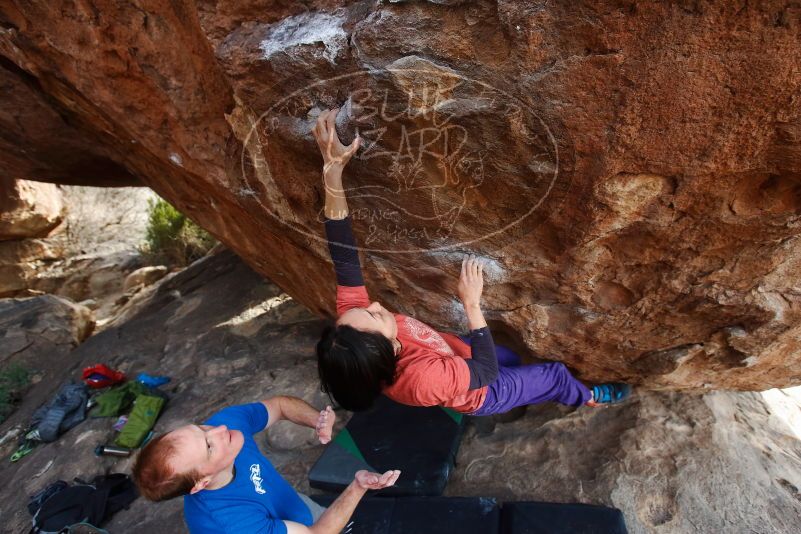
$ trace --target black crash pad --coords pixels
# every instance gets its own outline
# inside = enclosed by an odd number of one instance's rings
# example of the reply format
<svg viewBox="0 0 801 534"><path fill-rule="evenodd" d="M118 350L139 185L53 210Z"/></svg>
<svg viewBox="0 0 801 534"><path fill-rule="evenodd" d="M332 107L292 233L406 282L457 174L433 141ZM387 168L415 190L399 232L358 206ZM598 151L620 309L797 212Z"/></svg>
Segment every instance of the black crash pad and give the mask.
<svg viewBox="0 0 801 534"><path fill-rule="evenodd" d="M567 504L528 502L512 502L504 503L501 511L500 534L628 534L622 512L615 508L609 508L601 506L581 504Z"/></svg>
<svg viewBox="0 0 801 534"><path fill-rule="evenodd" d="M381 473L391 469L398 469L402 472L394 487L381 491L384 496L414 495L419 496L437 496L442 494L455 461L465 422L464 415L449 409L437 407L413 407L399 404L381 395L371 410L354 414L344 429L337 434L310 471L309 478L311 487L326 491L341 491L351 482L356 471L363 469Z"/></svg>
<svg viewBox="0 0 801 534"><path fill-rule="evenodd" d="M391 498L370 497L361 500L349 523L343 531L349 534L445 534L449 533L468 534L497 534L500 514L496 501L492 499L472 497L407 497ZM337 496L311 496L315 501L324 506L329 506Z"/></svg>

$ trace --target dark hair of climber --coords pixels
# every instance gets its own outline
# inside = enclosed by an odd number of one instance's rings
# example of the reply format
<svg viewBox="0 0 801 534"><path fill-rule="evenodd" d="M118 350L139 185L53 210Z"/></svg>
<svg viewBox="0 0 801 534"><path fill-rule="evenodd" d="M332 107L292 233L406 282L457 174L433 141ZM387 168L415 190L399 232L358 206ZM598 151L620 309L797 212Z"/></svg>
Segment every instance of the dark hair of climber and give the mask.
<svg viewBox="0 0 801 534"><path fill-rule="evenodd" d="M394 383L397 364L396 354L390 341L391 337L379 332L357 330L346 323L326 328L317 347L319 376L324 390L334 398L338 404L352 411L367 410L385 387ZM377 313L376 309L367 313Z"/></svg>
<svg viewBox="0 0 801 534"><path fill-rule="evenodd" d="M343 170L361 145L358 137L348 146L342 146L334 125L338 108L321 112L312 131L323 157L323 179L325 191L325 230L337 280L337 322L326 330L317 345L318 369L322 387L340 406L353 411L367 410L381 393L400 403L415 406L445 406L466 414L485 415L505 412L517 406L552 401L574 406L614 403L624 400L630 394L630 387L623 384L603 384L589 388L573 377L564 364L557 362L522 366L519 357L507 348L495 345L480 306L483 289L483 262L472 255L464 257L459 275L458 296L463 305L470 332L464 337L436 331L414 318L390 312L377 302L370 301L364 284L343 181Z"/></svg>

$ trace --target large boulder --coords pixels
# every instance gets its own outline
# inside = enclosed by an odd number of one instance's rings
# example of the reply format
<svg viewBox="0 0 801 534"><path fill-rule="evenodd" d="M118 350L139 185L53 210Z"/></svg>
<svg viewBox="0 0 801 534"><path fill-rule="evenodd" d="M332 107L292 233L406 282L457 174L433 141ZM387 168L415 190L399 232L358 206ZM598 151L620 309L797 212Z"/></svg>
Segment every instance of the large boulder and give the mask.
<svg viewBox="0 0 801 534"><path fill-rule="evenodd" d="M0 241L0 264L7 265L9 264L33 262L39 260L53 260L61 257L62 250L58 245L46 240L38 239L23 239L19 240Z"/></svg>
<svg viewBox="0 0 801 534"><path fill-rule="evenodd" d="M39 364L47 360L59 361L88 337L93 332L94 320L91 311L86 307L53 295L43 295L35 297L16 299L0 299L0 364L10 361Z"/></svg>
<svg viewBox="0 0 801 534"><path fill-rule="evenodd" d="M347 172L350 200L372 296L445 330L462 327L463 315L454 294L461 253L476 253L491 262L484 304L497 336L546 358L565 361L588 380L621 379L657 389L759 389L801 383L800 231L801 195L801 69L801 24L798 7L780 2L739 4L718 0L705 3L575 2L334 2L326 0L298 3L155 1L140 5L93 0L80 9L70 2L38 4L13 0L0 7L0 76L12 97L0 106L23 110L31 119L20 136L4 136L0 160L16 168L18 177L70 182L77 174L104 186L136 176L208 230L299 301L319 314L333 312L333 282L319 219L322 195L319 154L309 131L320 109L343 104L338 123L346 142L358 130L366 144ZM71 128L70 149L46 143L48 129ZM81 156L69 160L69 172L42 173L65 152ZM8 119L3 127L16 132L21 121Z"/></svg>
<svg viewBox="0 0 801 534"><path fill-rule="evenodd" d="M109 254L101 255L92 254L66 258L38 271L31 287L37 291L58 295L78 302L91 299L99 303L101 309L97 316L110 317L116 307L114 303L125 294L124 283L127 275L142 266L142 259L138 251L124 250Z"/></svg>
<svg viewBox="0 0 801 534"><path fill-rule="evenodd" d="M168 272L168 267L161 265L157 266L149 266L140 268L130 273L125 279L123 283L123 290L126 292L133 290L138 287L143 287L151 284L164 277Z"/></svg>
<svg viewBox="0 0 801 534"><path fill-rule="evenodd" d="M22 180L17 180L7 177L0 177L0 240L19 239L34 237L45 237L62 222L64 214L64 206L60 190L56 185Z"/></svg>

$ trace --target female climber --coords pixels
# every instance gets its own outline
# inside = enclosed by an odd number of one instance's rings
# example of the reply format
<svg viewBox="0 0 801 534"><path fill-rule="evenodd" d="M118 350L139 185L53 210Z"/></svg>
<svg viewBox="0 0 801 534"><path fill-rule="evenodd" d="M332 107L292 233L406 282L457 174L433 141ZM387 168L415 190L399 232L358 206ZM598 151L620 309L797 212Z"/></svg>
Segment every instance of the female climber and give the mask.
<svg viewBox="0 0 801 534"><path fill-rule="evenodd" d="M359 148L360 141L358 137L347 147L342 145L335 130L335 120L338 109L322 111L312 131L324 158L323 175L325 191L325 228L337 282L337 320L335 326L326 329L317 345L318 369L322 387L340 406L352 411L367 410L381 393L400 403L415 406L445 406L466 414L486 415L503 413L517 406L553 401L572 406L606 404L620 402L630 394L630 387L623 384L603 384L589 388L573 377L564 364L558 362L520 366L520 359L512 351L495 345L480 307L483 284L483 264L473 256L465 257L462 263L458 287L458 295L464 307L470 331L468 338L438 332L414 318L392 313L377 302L371 302L365 289L342 180L343 168Z"/></svg>

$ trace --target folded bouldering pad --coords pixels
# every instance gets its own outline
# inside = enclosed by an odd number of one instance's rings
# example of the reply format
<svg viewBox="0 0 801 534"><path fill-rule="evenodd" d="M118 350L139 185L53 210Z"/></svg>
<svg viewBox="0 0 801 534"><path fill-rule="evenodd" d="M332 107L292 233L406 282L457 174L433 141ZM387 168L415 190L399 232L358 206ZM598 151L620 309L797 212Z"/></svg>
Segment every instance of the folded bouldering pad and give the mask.
<svg viewBox="0 0 801 534"><path fill-rule="evenodd" d="M494 499L471 497L400 497L396 498L368 497L360 502L344 531L350 534L445 534L449 533L468 534L498 534L499 510ZM315 501L324 506L329 506L337 496L312 496Z"/></svg>
<svg viewBox="0 0 801 534"><path fill-rule="evenodd" d="M309 473L310 487L327 491L341 491L352 481L356 471L363 469L381 473L391 469L400 469L402 474L394 486L381 491L382 496L400 495L437 496L442 494L450 473L453 469L465 422L463 415L450 409L438 407L413 407L399 404L382 395L371 410L354 414L346 426L330 443Z"/></svg>
<svg viewBox="0 0 801 534"><path fill-rule="evenodd" d="M628 534L622 512L615 508L583 504L566 504L531 502L512 502L504 503L501 512L501 534Z"/></svg>

